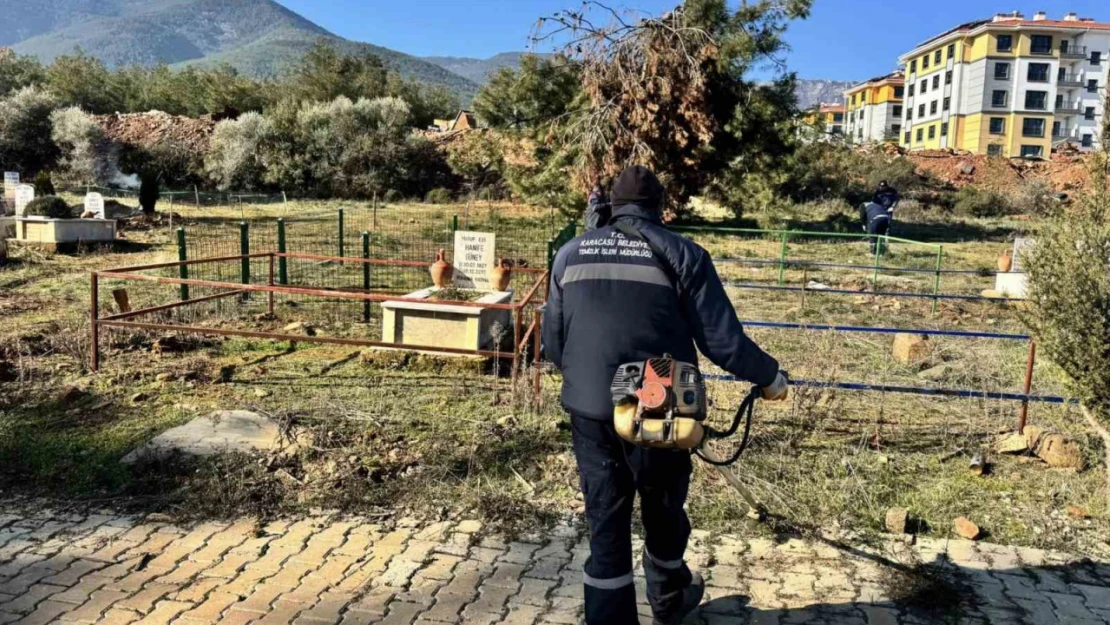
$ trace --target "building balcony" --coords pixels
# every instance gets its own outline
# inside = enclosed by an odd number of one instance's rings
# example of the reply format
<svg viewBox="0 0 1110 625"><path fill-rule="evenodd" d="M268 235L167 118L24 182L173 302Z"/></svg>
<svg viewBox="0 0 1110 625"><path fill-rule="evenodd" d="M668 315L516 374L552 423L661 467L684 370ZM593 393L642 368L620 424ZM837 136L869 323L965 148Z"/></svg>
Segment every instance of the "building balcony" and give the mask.
<svg viewBox="0 0 1110 625"><path fill-rule="evenodd" d="M1060 74L1057 79L1057 85L1061 87L1068 87L1075 88L1085 86L1083 81L1077 74Z"/></svg>
<svg viewBox="0 0 1110 625"><path fill-rule="evenodd" d="M1077 115L1084 112L1079 102L1058 102L1055 106L1055 113L1058 115Z"/></svg>
<svg viewBox="0 0 1110 625"><path fill-rule="evenodd" d="M1060 59L1082 60L1088 58L1087 48L1084 46L1061 46L1059 50Z"/></svg>

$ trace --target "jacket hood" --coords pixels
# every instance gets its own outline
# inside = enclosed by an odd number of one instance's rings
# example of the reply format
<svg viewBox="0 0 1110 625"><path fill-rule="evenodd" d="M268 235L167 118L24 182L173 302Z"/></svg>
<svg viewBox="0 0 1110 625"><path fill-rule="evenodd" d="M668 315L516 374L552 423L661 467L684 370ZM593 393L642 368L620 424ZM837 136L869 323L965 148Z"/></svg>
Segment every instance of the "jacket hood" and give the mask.
<svg viewBox="0 0 1110 625"><path fill-rule="evenodd" d="M657 209L646 208L637 204L627 204L615 208L614 206L610 223L615 220L621 217L633 217L641 219L657 224L662 224L662 212Z"/></svg>

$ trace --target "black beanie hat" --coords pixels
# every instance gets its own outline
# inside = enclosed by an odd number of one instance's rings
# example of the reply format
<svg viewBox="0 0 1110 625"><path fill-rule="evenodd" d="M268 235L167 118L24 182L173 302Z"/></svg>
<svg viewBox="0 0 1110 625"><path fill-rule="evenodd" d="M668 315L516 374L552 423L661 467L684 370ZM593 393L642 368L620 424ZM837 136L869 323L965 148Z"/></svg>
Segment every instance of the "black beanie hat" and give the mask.
<svg viewBox="0 0 1110 625"><path fill-rule="evenodd" d="M657 210L661 208L664 192L664 188L656 176L647 168L643 166L637 165L625 169L615 181L611 193L611 203L614 208L626 205L633 204L649 209Z"/></svg>

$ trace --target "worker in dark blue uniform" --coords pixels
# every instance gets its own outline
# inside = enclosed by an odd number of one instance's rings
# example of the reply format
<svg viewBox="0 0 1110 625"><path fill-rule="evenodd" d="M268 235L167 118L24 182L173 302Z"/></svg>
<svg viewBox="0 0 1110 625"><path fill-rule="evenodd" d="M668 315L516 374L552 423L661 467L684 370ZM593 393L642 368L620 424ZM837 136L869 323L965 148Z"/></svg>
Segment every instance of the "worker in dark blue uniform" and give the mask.
<svg viewBox="0 0 1110 625"><path fill-rule="evenodd" d="M608 193L609 184L598 178L588 197L587 207L585 219L585 231L590 231L604 226L608 224L612 213L612 209Z"/></svg>
<svg viewBox="0 0 1110 625"><path fill-rule="evenodd" d="M698 605L705 588L700 576L691 573L683 558L691 528L684 509L691 473L691 455L688 451L642 448L619 437L614 428L610 384L619 365L669 354L679 361L697 363L697 350L725 371L764 387L765 399L785 399L787 382L775 359L763 352L745 333L706 250L664 228L661 217L664 190L657 178L645 167L631 167L616 180L611 191L612 216L610 223L573 239L562 247L554 260L543 328L546 355L563 372L562 405L570 413L573 441L589 526L591 555L584 568L585 617L588 625L633 625L638 623L633 577L631 522L634 497L639 493L646 542L642 560L655 624L677 624Z"/></svg>
<svg viewBox="0 0 1110 625"><path fill-rule="evenodd" d="M899 192L885 182L881 180L871 202L863 204L860 211L864 230L869 234L873 235L870 239L870 252L875 254L881 244L880 236L889 234L893 220L894 211L900 200Z"/></svg>

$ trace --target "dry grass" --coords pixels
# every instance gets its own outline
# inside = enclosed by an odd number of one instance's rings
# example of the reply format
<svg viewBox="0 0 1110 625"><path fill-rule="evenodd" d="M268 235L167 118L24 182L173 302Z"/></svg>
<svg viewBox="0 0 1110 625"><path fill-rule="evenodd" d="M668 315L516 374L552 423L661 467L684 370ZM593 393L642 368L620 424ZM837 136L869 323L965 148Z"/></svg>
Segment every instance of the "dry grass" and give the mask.
<svg viewBox="0 0 1110 625"><path fill-rule="evenodd" d="M158 335L111 331L105 371L92 377L84 371L88 284L83 275L91 269L159 261L172 254L163 231L141 231L128 235L151 248L126 253L97 251L78 256L22 257L0 268L0 358L16 378L0 384L0 481L7 488L208 516L245 512L272 514L318 507L338 507L384 515L407 510L430 517L479 515L509 531L523 531L561 517L577 517L581 509L568 431L557 402L558 377L545 374L543 409L530 411L524 389L513 389L504 377L426 357L362 354L337 346L310 347L233 339L174 340ZM771 510L781 531L809 531L833 525L868 532L879 531L887 507L908 507L930 534L947 535L953 516L966 515L981 524L995 540L1097 553L1110 526L1097 472L1063 473L1020 458L992 457L993 471L984 478L967 472L967 458L1018 419L1016 403L796 388L786 405L758 405L752 445L736 469ZM892 361L889 335L749 329L798 378L1020 392L1026 347L1021 342L938 338L924 361L903 366ZM735 291L730 291L742 319L1021 332L1012 308L1006 305L943 303L934 317L928 301L806 294ZM117 463L120 457L149 436L216 409L258 409L309 435L312 444L291 457L165 463L133 470ZM261 297L198 307L175 321L274 329L292 321L309 321L322 332L339 336L374 336L379 326L360 323L361 305L279 299L277 319L254 319L265 307ZM711 530L760 531L742 528L744 507L718 474L698 464L689 510L696 526ZM1033 405L1030 421L1079 439L1091 465L1101 460L1072 407ZM1003 241L944 243L973 267L990 266ZM715 419L726 420L748 387L724 382L710 384ZM133 306L147 305L175 297L174 287L129 285ZM1035 392L1060 393L1059 375L1046 363L1037 363ZM817 244L798 253L840 259L856 248ZM761 240L706 242L738 256ZM1077 519L1062 513L1069 504L1088 510L1090 519ZM427 274L415 271L403 286L427 286ZM922 378L920 372L946 364L935 381Z"/></svg>

